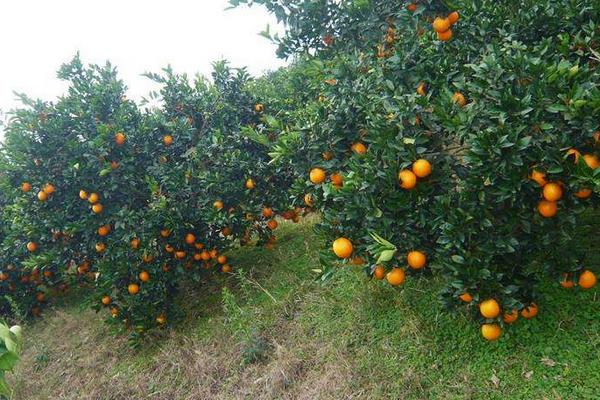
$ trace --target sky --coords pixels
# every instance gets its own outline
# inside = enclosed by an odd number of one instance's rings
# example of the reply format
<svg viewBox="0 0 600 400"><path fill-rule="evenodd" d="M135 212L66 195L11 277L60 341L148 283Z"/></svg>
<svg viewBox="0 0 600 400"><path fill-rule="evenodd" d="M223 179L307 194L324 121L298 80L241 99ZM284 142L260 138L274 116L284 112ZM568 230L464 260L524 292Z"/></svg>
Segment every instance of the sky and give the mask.
<svg viewBox="0 0 600 400"><path fill-rule="evenodd" d="M4 0L0 0L0 109L5 113L19 104L12 92L23 92L31 97L51 100L65 92L66 85L56 78L56 71L62 63L70 61L78 50L84 63L103 63L108 60L117 67L120 76L129 88L128 97L138 100L157 86L139 74L149 71L156 72L169 64L178 72L210 74L212 61L230 59L232 66L246 66L253 75L285 64L274 55L276 46L258 34L269 24L272 31L281 31L274 18L259 6L227 10L228 0Z"/></svg>

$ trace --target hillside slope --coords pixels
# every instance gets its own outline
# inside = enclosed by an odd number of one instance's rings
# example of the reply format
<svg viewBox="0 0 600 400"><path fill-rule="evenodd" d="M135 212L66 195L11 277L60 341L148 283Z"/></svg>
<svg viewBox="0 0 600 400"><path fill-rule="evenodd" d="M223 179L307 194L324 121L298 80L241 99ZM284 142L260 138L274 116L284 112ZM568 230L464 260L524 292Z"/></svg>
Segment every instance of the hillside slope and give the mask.
<svg viewBox="0 0 600 400"><path fill-rule="evenodd" d="M486 343L480 336L477 325L469 320L466 313L445 313L436 301L438 285L436 281L409 279L398 291L381 282L370 282L359 268L340 270L327 285L322 285L314 280L321 243L312 230L314 218L298 225L283 223L275 251L245 248L233 253L237 274L198 292L192 286L179 298L182 320L159 338L149 340L136 350L131 349L125 338L113 335L100 316L71 300L46 312L43 318L26 328L27 349L18 370L11 377L15 399L300 399L505 399L597 399L600 379L600 302L597 291L567 291L558 287L547 287L544 294L553 300L545 303L537 320L519 322L496 343ZM591 232L583 231L582 238L592 237Z"/></svg>

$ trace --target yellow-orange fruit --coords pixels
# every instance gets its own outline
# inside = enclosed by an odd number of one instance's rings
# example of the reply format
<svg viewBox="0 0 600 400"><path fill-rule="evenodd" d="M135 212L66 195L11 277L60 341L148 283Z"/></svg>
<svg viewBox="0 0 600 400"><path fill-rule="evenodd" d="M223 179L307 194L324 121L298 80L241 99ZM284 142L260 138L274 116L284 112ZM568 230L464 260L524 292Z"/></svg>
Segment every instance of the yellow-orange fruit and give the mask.
<svg viewBox="0 0 600 400"><path fill-rule="evenodd" d="M333 250L336 255L340 258L349 258L353 251L353 246L350 240L346 238L342 237L337 239L333 243Z"/></svg>

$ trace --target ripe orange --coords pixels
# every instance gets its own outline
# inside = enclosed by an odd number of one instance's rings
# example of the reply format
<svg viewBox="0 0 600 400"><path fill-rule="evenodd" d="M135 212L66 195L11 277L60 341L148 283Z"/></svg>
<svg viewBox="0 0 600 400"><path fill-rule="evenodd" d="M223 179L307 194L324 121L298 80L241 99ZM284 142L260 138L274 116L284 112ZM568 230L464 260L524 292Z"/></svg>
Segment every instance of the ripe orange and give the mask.
<svg viewBox="0 0 600 400"><path fill-rule="evenodd" d="M101 253L105 251L106 247L107 246L103 243L97 243L95 246L96 251L99 253Z"/></svg>
<svg viewBox="0 0 600 400"><path fill-rule="evenodd" d="M186 233L185 240L186 244L191 245L193 245L194 244L196 239L194 234L190 233L188 233L187 235Z"/></svg>
<svg viewBox="0 0 600 400"><path fill-rule="evenodd" d="M254 108L255 112L259 113L263 112L264 108L263 104L257 103Z"/></svg>
<svg viewBox="0 0 600 400"><path fill-rule="evenodd" d="M461 107L464 107L466 104L466 99L464 95L463 94L459 92L455 92L452 97L452 101Z"/></svg>
<svg viewBox="0 0 600 400"><path fill-rule="evenodd" d="M499 325L497 324L483 324L481 327L481 333L484 338L489 341L494 341L498 339L501 335L501 329Z"/></svg>
<svg viewBox="0 0 600 400"><path fill-rule="evenodd" d="M48 198L47 192L41 191L39 192L38 192L37 196L40 202L41 201L46 201Z"/></svg>
<svg viewBox="0 0 600 400"><path fill-rule="evenodd" d="M589 289L593 287L597 284L597 278L593 272L589 270L585 270L585 271L581 273L580 277L578 282L580 287L583 289Z"/></svg>
<svg viewBox="0 0 600 400"><path fill-rule="evenodd" d="M417 183L417 177L412 171L405 169L406 170L401 170L398 175L398 180L399 178L400 186L404 189L409 190L414 189Z"/></svg>
<svg viewBox="0 0 600 400"><path fill-rule="evenodd" d="M310 181L314 184L320 184L324 182L326 177L325 171L323 169L319 168L313 168L310 172L309 177Z"/></svg>
<svg viewBox="0 0 600 400"><path fill-rule="evenodd" d="M118 308L114 307L112 308L111 309L111 314L114 319L118 314L119 312Z"/></svg>
<svg viewBox="0 0 600 400"><path fill-rule="evenodd" d="M543 196L547 201L554 202L559 201L562 196L563 193L560 185L556 183L548 183L544 186L543 191Z"/></svg>
<svg viewBox="0 0 600 400"><path fill-rule="evenodd" d="M31 252L35 252L37 249L37 244L34 242L28 242L26 246L28 251Z"/></svg>
<svg viewBox="0 0 600 400"><path fill-rule="evenodd" d="M45 293L41 292L38 292L36 295L36 300L41 303L45 301Z"/></svg>
<svg viewBox="0 0 600 400"><path fill-rule="evenodd" d="M411 3L407 5L407 10L410 12L415 12L417 9L417 5L415 3Z"/></svg>
<svg viewBox="0 0 600 400"><path fill-rule="evenodd" d="M424 82L420 82L416 90L419 95L424 96L427 94L427 88L425 83Z"/></svg>
<svg viewBox="0 0 600 400"><path fill-rule="evenodd" d="M454 25L459 19L459 13L456 11L452 11L447 17L447 18L451 25Z"/></svg>
<svg viewBox="0 0 600 400"><path fill-rule="evenodd" d="M137 238L133 238L130 243L132 249L138 249L140 244L140 239Z"/></svg>
<svg viewBox="0 0 600 400"><path fill-rule="evenodd" d="M103 296L101 300L102 304L106 306L110 304L111 300L110 296L106 295L107 296Z"/></svg>
<svg viewBox="0 0 600 400"><path fill-rule="evenodd" d="M313 206L313 202L312 195L310 193L306 193L304 197L304 204L305 202L306 206L311 207Z"/></svg>
<svg viewBox="0 0 600 400"><path fill-rule="evenodd" d="M572 278L571 274L567 273L563 273L562 278L560 281L560 285L564 288L573 288L574 286L574 282Z"/></svg>
<svg viewBox="0 0 600 400"><path fill-rule="evenodd" d="M84 200L88 198L88 193L84 190L80 190L79 195L80 199Z"/></svg>
<svg viewBox="0 0 600 400"><path fill-rule="evenodd" d="M100 226L97 231L100 236L107 236L111 229L109 225L102 225L104 226Z"/></svg>
<svg viewBox="0 0 600 400"><path fill-rule="evenodd" d="M573 194L580 199L586 199L592 196L592 190L588 188L583 188Z"/></svg>
<svg viewBox="0 0 600 400"><path fill-rule="evenodd" d="M346 238L342 237L335 240L332 247L335 254L340 258L344 259L350 257L353 251L353 246L350 240Z"/></svg>
<svg viewBox="0 0 600 400"><path fill-rule="evenodd" d="M459 296L459 299L466 303L469 303L473 301L473 298L467 291Z"/></svg>
<svg viewBox="0 0 600 400"><path fill-rule="evenodd" d="M221 269L223 273L230 273L231 271L232 270L230 265L228 264L226 264L222 266Z"/></svg>
<svg viewBox="0 0 600 400"><path fill-rule="evenodd" d="M205 261L211 260L210 259L211 257L209 252L205 250L201 254L201 259Z"/></svg>
<svg viewBox="0 0 600 400"><path fill-rule="evenodd" d="M572 148L567 151L566 156L567 158L572 157L573 157L573 162L577 164L578 163L581 156L581 153L577 150L573 148Z"/></svg>
<svg viewBox="0 0 600 400"><path fill-rule="evenodd" d="M168 253L173 253L174 251L174 247L169 244L166 244L165 247L165 251Z"/></svg>
<svg viewBox="0 0 600 400"><path fill-rule="evenodd" d="M223 229L222 227L221 233L226 237L231 235L232 233L232 229L229 227L224 227Z"/></svg>
<svg viewBox="0 0 600 400"><path fill-rule="evenodd" d="M385 276L385 268L381 265L377 265L374 270L373 273L373 277L378 280L382 280Z"/></svg>
<svg viewBox="0 0 600 400"><path fill-rule="evenodd" d="M128 290L129 294L133 295L137 295L135 294L139 293L139 285L135 283L132 283L128 285Z"/></svg>
<svg viewBox="0 0 600 400"><path fill-rule="evenodd" d="M518 318L519 314L517 309L514 309L510 312L505 312L503 316L503 321L507 324L511 324L515 322Z"/></svg>
<svg viewBox="0 0 600 400"><path fill-rule="evenodd" d="M213 259L217 258L218 253L217 250L218 249L211 249L209 252L210 258Z"/></svg>
<svg viewBox="0 0 600 400"><path fill-rule="evenodd" d="M362 155L363 155L367 152L367 148L364 144L360 142L356 142L351 146L351 150L357 154Z"/></svg>
<svg viewBox="0 0 600 400"><path fill-rule="evenodd" d="M99 195L96 193L91 193L88 197L88 202L92 204L94 204L98 202L99 200Z"/></svg>
<svg viewBox="0 0 600 400"><path fill-rule="evenodd" d="M30 183L26 182L23 182L21 186L22 191L24 192L28 192L30 191L32 187Z"/></svg>
<svg viewBox="0 0 600 400"><path fill-rule="evenodd" d="M118 146L122 146L125 142L126 140L126 136L121 132L120 132L116 134L114 138L115 142Z"/></svg>
<svg viewBox="0 0 600 400"><path fill-rule="evenodd" d="M102 212L103 211L103 207L102 204L98 203L92 206L92 211L96 214L98 214Z"/></svg>
<svg viewBox="0 0 600 400"><path fill-rule="evenodd" d="M255 187L255 181L254 183L253 179L247 179L245 183L245 187L250 190L254 189Z"/></svg>
<svg viewBox="0 0 600 400"><path fill-rule="evenodd" d="M407 262L410 267L417 270L422 268L425 266L426 262L426 255L423 253L419 251L410 251L407 256Z"/></svg>
<svg viewBox="0 0 600 400"><path fill-rule="evenodd" d="M202 259L201 253L196 253L198 252L194 253L193 258L196 261L201 261Z"/></svg>
<svg viewBox="0 0 600 400"><path fill-rule="evenodd" d="M498 303L495 299L487 299L480 303L479 308L482 316L489 319L498 317L500 313L500 307Z"/></svg>
<svg viewBox="0 0 600 400"><path fill-rule="evenodd" d="M546 174L540 171L534 169L531 174L530 177L531 180L535 181L538 185L542 187L546 185L547 183L546 178L545 180Z"/></svg>
<svg viewBox="0 0 600 400"><path fill-rule="evenodd" d="M451 23L450 22L448 18L446 18L436 17L433 22L432 25L433 29L438 33L442 33L448 31L450 28Z"/></svg>
<svg viewBox="0 0 600 400"><path fill-rule="evenodd" d="M262 216L266 218L271 218L274 214L272 208L268 207L264 207L262 211Z"/></svg>
<svg viewBox="0 0 600 400"><path fill-rule="evenodd" d="M600 160L597 155L591 154L587 154L583 156L583 159L587 166L592 169L597 169L600 165Z"/></svg>
<svg viewBox="0 0 600 400"><path fill-rule="evenodd" d="M224 206L223 202L219 200L218 200L213 203L213 207L217 210L221 210Z"/></svg>
<svg viewBox="0 0 600 400"><path fill-rule="evenodd" d="M160 231L160 235L165 238L170 236L171 232L169 229L165 228L164 228Z"/></svg>
<svg viewBox="0 0 600 400"><path fill-rule="evenodd" d="M557 205L555 202L551 202L546 200L541 200L538 205L538 211L542 216L547 218L554 217L557 213Z"/></svg>
<svg viewBox="0 0 600 400"><path fill-rule="evenodd" d="M49 184L46 184L42 190L46 193L46 194L51 195L55 192L55 188L52 184L48 183Z"/></svg>
<svg viewBox="0 0 600 400"><path fill-rule="evenodd" d="M165 146L170 146L173 142L173 137L170 135L164 135L163 138L163 142Z"/></svg>
<svg viewBox="0 0 600 400"><path fill-rule="evenodd" d="M343 176L339 173L333 173L330 178L333 185L337 187L342 187L343 185Z"/></svg>
<svg viewBox="0 0 600 400"><path fill-rule="evenodd" d="M175 252L175 256L177 259L181 259L185 258L186 254L186 252L182 251L177 251Z"/></svg>
<svg viewBox="0 0 600 400"><path fill-rule="evenodd" d="M405 279L405 274L404 270L400 268L394 267L391 271L387 273L386 278L389 284L393 286L398 286L404 283Z"/></svg>
<svg viewBox="0 0 600 400"><path fill-rule="evenodd" d="M432 167L428 160L423 159L419 159L414 162L412 166L412 172L419 178L424 178L430 175L432 171Z"/></svg>
<svg viewBox="0 0 600 400"><path fill-rule="evenodd" d="M201 250L204 248L204 244L202 243L195 243L194 246L196 249Z"/></svg>
<svg viewBox="0 0 600 400"><path fill-rule="evenodd" d="M159 314L161 315L157 316L156 321L159 325L163 325L165 324L167 320L165 315L163 314Z"/></svg>
<svg viewBox="0 0 600 400"><path fill-rule="evenodd" d="M226 264L227 260L227 257L224 255L219 255L217 258L217 262L220 264Z"/></svg>
<svg viewBox="0 0 600 400"><path fill-rule="evenodd" d="M437 36L438 40L443 41L449 41L452 37L453 35L452 30L448 29L447 31L443 32L437 32Z"/></svg>
<svg viewBox="0 0 600 400"><path fill-rule="evenodd" d="M267 222L267 224L268 228L272 230L276 229L278 226L278 224L276 220L272 219Z"/></svg>
<svg viewBox="0 0 600 400"><path fill-rule="evenodd" d="M138 276L141 282L148 282L150 280L150 276L148 272L146 271L141 271Z"/></svg>
<svg viewBox="0 0 600 400"><path fill-rule="evenodd" d="M523 318L530 319L534 318L538 313L538 308L536 304L532 303L528 306L527 306L521 310L521 314Z"/></svg>

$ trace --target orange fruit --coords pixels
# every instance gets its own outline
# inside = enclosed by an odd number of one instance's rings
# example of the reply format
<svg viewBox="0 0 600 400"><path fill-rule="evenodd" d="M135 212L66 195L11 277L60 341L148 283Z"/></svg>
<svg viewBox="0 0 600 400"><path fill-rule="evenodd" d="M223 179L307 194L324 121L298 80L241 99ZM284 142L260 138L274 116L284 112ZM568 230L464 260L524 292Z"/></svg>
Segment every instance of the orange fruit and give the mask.
<svg viewBox="0 0 600 400"><path fill-rule="evenodd" d="M250 190L254 189L255 187L255 181L254 183L253 179L247 179L245 183L245 187Z"/></svg>
<svg viewBox="0 0 600 400"><path fill-rule="evenodd" d="M125 142L126 141L126 137L123 132L118 132L115 136L114 138L115 142L118 146L122 146Z"/></svg>
<svg viewBox="0 0 600 400"><path fill-rule="evenodd" d="M264 108L263 104L257 103L254 107L255 112L259 113L263 112Z"/></svg>
<svg viewBox="0 0 600 400"><path fill-rule="evenodd" d="M410 267L414 269L420 269L424 267L426 263L426 255L423 253L419 251L410 251L407 256L407 262Z"/></svg>
<svg viewBox="0 0 600 400"><path fill-rule="evenodd" d="M148 272L146 271L141 271L138 276L141 282L148 282L150 280L150 276Z"/></svg>
<svg viewBox="0 0 600 400"><path fill-rule="evenodd" d="M174 251L174 247L169 244L166 244L165 247L165 251L169 253L173 253Z"/></svg>
<svg viewBox="0 0 600 400"><path fill-rule="evenodd" d="M163 325L167 322L166 317L164 314L159 314L161 315L157 316L156 321L159 325Z"/></svg>
<svg viewBox="0 0 600 400"><path fill-rule="evenodd" d="M427 88L425 83L424 82L420 82L416 90L419 95L424 96L427 94Z"/></svg>
<svg viewBox="0 0 600 400"><path fill-rule="evenodd" d="M560 281L560 285L564 288L573 288L574 286L574 282L572 279L571 274L567 273L563 273L562 278Z"/></svg>
<svg viewBox="0 0 600 400"><path fill-rule="evenodd" d="M464 107L466 104L466 99L464 95L463 94L459 92L455 92L452 97L452 101L461 107Z"/></svg>
<svg viewBox="0 0 600 400"><path fill-rule="evenodd" d="M430 175L432 171L432 167L428 160L423 159L419 159L414 162L412 166L412 172L419 178L424 178Z"/></svg>
<svg viewBox="0 0 600 400"><path fill-rule="evenodd" d="M224 206L223 202L219 200L218 200L213 203L213 207L217 210L221 210Z"/></svg>
<svg viewBox="0 0 600 400"><path fill-rule="evenodd" d="M304 197L304 204L305 202L306 206L311 207L313 206L313 202L312 195L310 193L306 193Z"/></svg>
<svg viewBox="0 0 600 400"><path fill-rule="evenodd" d="M139 285L135 283L132 283L128 285L128 290L129 294L134 295L136 295L139 291Z"/></svg>
<svg viewBox="0 0 600 400"><path fill-rule="evenodd" d="M102 212L103 210L103 206L99 203L92 205L92 211L96 214L98 214Z"/></svg>
<svg viewBox="0 0 600 400"><path fill-rule="evenodd" d="M278 226L278 224L276 220L272 219L267 222L267 224L268 228L272 230L276 229Z"/></svg>
<svg viewBox="0 0 600 400"><path fill-rule="evenodd" d="M517 309L513 309L509 314L509 312L505 312L503 316L503 319L504 323L509 324L511 324L515 322L518 318L519 314Z"/></svg>
<svg viewBox="0 0 600 400"><path fill-rule="evenodd" d="M473 298L468 292L462 293L459 297L460 300L466 303L468 303L472 302Z"/></svg>
<svg viewBox="0 0 600 400"><path fill-rule="evenodd" d="M130 242L131 248L134 249L138 249L138 248L140 244L140 239L136 238L133 238Z"/></svg>
<svg viewBox="0 0 600 400"><path fill-rule="evenodd" d="M538 313L538 308L536 304L532 303L528 306L527 306L521 310L521 314L523 318L527 319L531 319L535 317Z"/></svg>
<svg viewBox="0 0 600 400"><path fill-rule="evenodd" d="M46 193L46 194L51 195L55 192L55 188L52 184L48 183L49 184L46 184L42 190Z"/></svg>
<svg viewBox="0 0 600 400"><path fill-rule="evenodd" d="M588 188L583 188L573 194L580 199L586 199L592 196L592 190Z"/></svg>
<svg viewBox="0 0 600 400"><path fill-rule="evenodd" d="M346 238L342 237L337 239L333 243L332 247L335 254L340 258L344 259L350 257L353 251L353 246L350 240Z"/></svg>
<svg viewBox="0 0 600 400"><path fill-rule="evenodd" d="M271 218L274 214L272 208L268 207L264 207L262 211L262 216L266 218Z"/></svg>
<svg viewBox="0 0 600 400"><path fill-rule="evenodd" d="M407 5L407 10L410 12L415 12L417 9L417 5L415 3L411 3Z"/></svg>
<svg viewBox="0 0 600 400"><path fill-rule="evenodd" d="M200 243L195 243L194 246L196 249L201 250L204 248L204 244Z"/></svg>
<svg viewBox="0 0 600 400"><path fill-rule="evenodd" d="M531 180L535 181L538 185L542 187L546 185L547 183L546 178L545 180L546 174L540 171L534 169L531 174L530 177Z"/></svg>
<svg viewBox="0 0 600 400"><path fill-rule="evenodd" d="M547 218L554 217L557 213L557 205L555 202L551 202L546 200L541 200L538 205L538 211L542 216Z"/></svg>
<svg viewBox="0 0 600 400"><path fill-rule="evenodd" d="M95 246L96 251L99 253L101 253L105 251L106 247L107 246L103 243L97 243Z"/></svg>
<svg viewBox="0 0 600 400"><path fill-rule="evenodd" d="M110 230L110 226L106 225L105 225L98 227L97 233L101 236L105 236L109 234Z"/></svg>
<svg viewBox="0 0 600 400"><path fill-rule="evenodd" d="M580 277L578 282L580 287L583 289L589 289L593 287L597 284L597 278L593 272L589 270L585 270L585 271L581 273Z"/></svg>
<svg viewBox="0 0 600 400"><path fill-rule="evenodd" d="M37 244L34 242L28 242L26 246L27 250L30 252L35 252L37 249Z"/></svg>
<svg viewBox="0 0 600 400"><path fill-rule="evenodd" d="M221 269L223 273L230 273L231 271L231 266L228 264L226 264L222 266Z"/></svg>
<svg viewBox="0 0 600 400"><path fill-rule="evenodd" d="M111 300L110 296L107 295L102 297L101 302L105 306L110 304Z"/></svg>
<svg viewBox="0 0 600 400"><path fill-rule="evenodd" d="M118 314L119 312L118 308L114 307L112 308L111 309L111 314L114 319Z"/></svg>
<svg viewBox="0 0 600 400"><path fill-rule="evenodd" d="M79 194L80 199L84 200L88 198L88 194L85 190L81 190L80 189Z"/></svg>
<svg viewBox="0 0 600 400"><path fill-rule="evenodd" d="M577 150L573 148L570 148L566 153L566 158L573 157L574 163L578 163L581 156L581 153Z"/></svg>
<svg viewBox="0 0 600 400"><path fill-rule="evenodd" d="M319 168L314 168L309 172L309 177L310 181L314 184L320 184L324 182L326 177L325 171L323 169Z"/></svg>
<svg viewBox="0 0 600 400"><path fill-rule="evenodd" d="M45 202L48 198L47 192L41 191L37 194L38 199L43 202L44 200Z"/></svg>
<svg viewBox="0 0 600 400"><path fill-rule="evenodd" d="M229 227L224 227L223 229L222 227L221 233L226 237L231 235L232 233L232 229Z"/></svg>
<svg viewBox="0 0 600 400"><path fill-rule="evenodd" d="M91 193L88 197L88 202L92 204L94 204L98 202L99 200L99 195L96 193Z"/></svg>
<svg viewBox="0 0 600 400"><path fill-rule="evenodd" d="M446 18L436 17L433 22L432 25L433 29L438 33L442 33L448 31L450 28L451 23L450 22L448 18Z"/></svg>
<svg viewBox="0 0 600 400"><path fill-rule="evenodd" d="M480 303L479 308L482 316L489 319L498 317L500 313L500 307L498 303L495 299L487 299Z"/></svg>
<svg viewBox="0 0 600 400"><path fill-rule="evenodd" d="M218 253L216 249L211 249L209 252L209 254L211 258L212 259L217 258Z"/></svg>
<svg viewBox="0 0 600 400"><path fill-rule="evenodd" d="M217 258L217 262L220 264L226 264L227 260L227 257L224 255L219 255Z"/></svg>
<svg viewBox="0 0 600 400"><path fill-rule="evenodd" d="M202 260L202 256L201 253L194 253L193 258L196 261L200 261Z"/></svg>
<svg viewBox="0 0 600 400"><path fill-rule="evenodd" d="M205 261L211 260L210 259L211 257L209 252L205 250L201 254L201 259Z"/></svg>
<svg viewBox="0 0 600 400"><path fill-rule="evenodd" d="M483 324L481 327L481 333L484 338L489 341L494 341L498 339L501 335L501 329L499 325L497 324Z"/></svg>
<svg viewBox="0 0 600 400"><path fill-rule="evenodd" d="M45 300L45 293L41 292L38 292L36 295L36 300L39 302L44 302Z"/></svg>
<svg viewBox="0 0 600 400"><path fill-rule="evenodd" d="M373 277L378 280L382 280L385 276L385 268L381 265L377 265L374 270L373 273Z"/></svg>
<svg viewBox="0 0 600 400"><path fill-rule="evenodd" d="M113 160L113 161L110 162L111 169L115 170L116 169L119 167L119 163L118 162Z"/></svg>
<svg viewBox="0 0 600 400"><path fill-rule="evenodd" d="M367 152L367 148L364 144L360 142L356 142L351 146L351 150L357 154L362 155L363 155Z"/></svg>
<svg viewBox="0 0 600 400"><path fill-rule="evenodd" d="M163 142L165 146L170 146L173 142L173 137L170 135L164 135L163 138Z"/></svg>
<svg viewBox="0 0 600 400"><path fill-rule="evenodd" d="M153 261L155 257L149 254L143 254L142 259L145 263L149 263Z"/></svg>
<svg viewBox="0 0 600 400"><path fill-rule="evenodd" d="M394 267L391 271L387 273L386 278L389 284L393 286L398 286L404 283L405 279L405 274L404 270L400 268Z"/></svg>
<svg viewBox="0 0 600 400"><path fill-rule="evenodd" d="M555 183L548 183L544 186L543 191L543 196L547 201L554 202L559 201L562 196L563 192L561 187L559 184Z"/></svg>
<svg viewBox="0 0 600 400"><path fill-rule="evenodd" d="M406 170L401 170L398 175L398 180L399 178L400 186L404 189L409 190L414 189L417 183L417 177L412 171L405 169Z"/></svg>
<svg viewBox="0 0 600 400"><path fill-rule="evenodd" d="M165 238L170 236L171 232L169 229L164 228L160 231L160 235Z"/></svg>
<svg viewBox="0 0 600 400"><path fill-rule="evenodd" d="M454 25L459 19L459 13L456 11L454 11L449 14L448 14L447 18L451 25Z"/></svg>
<svg viewBox="0 0 600 400"><path fill-rule="evenodd" d="M333 173L330 178L333 185L337 187L342 187L343 185L343 176L339 173Z"/></svg>
<svg viewBox="0 0 600 400"><path fill-rule="evenodd" d="M596 155L592 154L587 154L583 156L583 159L587 166L592 169L597 169L600 165L600 160Z"/></svg>
<svg viewBox="0 0 600 400"><path fill-rule="evenodd" d="M185 240L186 244L191 245L193 245L194 244L196 239L194 234L190 233L188 233L187 235L186 233Z"/></svg>
<svg viewBox="0 0 600 400"><path fill-rule="evenodd" d="M452 30L448 29L447 31L443 32L437 32L437 36L438 40L443 41L449 41L452 37L453 35Z"/></svg>
<svg viewBox="0 0 600 400"><path fill-rule="evenodd" d="M175 256L177 259L181 259L185 258L186 254L186 252L182 251L177 251L175 252Z"/></svg>
<svg viewBox="0 0 600 400"><path fill-rule="evenodd" d="M21 190L24 192L28 192L30 191L32 187L30 183L26 182L23 182L21 186Z"/></svg>

